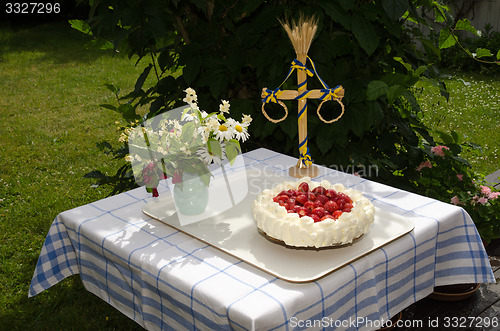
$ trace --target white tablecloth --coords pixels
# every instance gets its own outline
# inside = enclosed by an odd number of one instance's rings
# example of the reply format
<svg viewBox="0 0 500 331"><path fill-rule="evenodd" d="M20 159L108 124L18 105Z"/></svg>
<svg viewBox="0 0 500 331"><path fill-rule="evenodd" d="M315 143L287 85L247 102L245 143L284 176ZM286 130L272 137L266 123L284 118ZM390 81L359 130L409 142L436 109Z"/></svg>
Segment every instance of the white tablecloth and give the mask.
<svg viewBox="0 0 500 331"><path fill-rule="evenodd" d="M53 222L41 251L28 296L33 296L54 285L68 276L79 273L85 288L98 296L147 329L205 329L286 330L304 327L315 329L364 330L380 328L380 320L386 320L408 306L430 294L434 286L458 283L484 283L495 282L488 258L472 220L462 208L320 166L320 174L316 179L328 179L362 191L376 206L411 219L415 222L415 229L408 234L316 281L300 284L284 281L268 274L143 214L141 207L153 198L142 187L61 213ZM256 167L281 174L287 174L288 168L297 163L296 159L265 149L259 149L243 155L246 167Z"/></svg>

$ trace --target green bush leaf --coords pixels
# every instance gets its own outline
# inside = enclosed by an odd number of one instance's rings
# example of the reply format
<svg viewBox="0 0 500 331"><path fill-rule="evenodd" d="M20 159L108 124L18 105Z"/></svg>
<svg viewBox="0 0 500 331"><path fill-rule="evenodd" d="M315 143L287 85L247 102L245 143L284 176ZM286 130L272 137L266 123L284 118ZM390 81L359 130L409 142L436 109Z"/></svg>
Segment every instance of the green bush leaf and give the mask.
<svg viewBox="0 0 500 331"><path fill-rule="evenodd" d="M366 95L368 100L370 101L375 100L381 96L386 94L387 93L389 89L388 85L384 82L379 80L374 80L376 81L371 81L368 85Z"/></svg>
<svg viewBox="0 0 500 331"><path fill-rule="evenodd" d="M465 19L464 19L457 21L455 28L456 30L460 30L472 32L473 34L478 35L477 31L478 30L474 28L471 23L466 17Z"/></svg>
<svg viewBox="0 0 500 331"><path fill-rule="evenodd" d="M394 60L402 64L407 70L409 73L412 69L412 68L411 64L407 63L400 57L394 57Z"/></svg>
<svg viewBox="0 0 500 331"><path fill-rule="evenodd" d="M388 100L390 104L394 103L394 101L400 97L406 89L403 86L399 85L393 85L395 86L391 86L387 92L387 94Z"/></svg>
<svg viewBox="0 0 500 331"><path fill-rule="evenodd" d="M490 50L482 48L477 48L476 51L476 55L475 57L477 58L493 56L493 55L490 51Z"/></svg>
<svg viewBox="0 0 500 331"><path fill-rule="evenodd" d="M68 21L73 29L74 29L88 35L92 36L92 33L91 28L85 21L76 19L74 20L70 20Z"/></svg>
<svg viewBox="0 0 500 331"><path fill-rule="evenodd" d="M442 49L451 47L455 45L456 44L456 40L455 38L447 28L443 28L440 32L439 37L439 48Z"/></svg>
<svg viewBox="0 0 500 331"><path fill-rule="evenodd" d="M377 48L379 44L379 38L374 27L370 22L360 15L354 15L351 22L352 24L352 30L362 49L370 56Z"/></svg>
<svg viewBox="0 0 500 331"><path fill-rule="evenodd" d="M385 11L391 19L396 20L403 16L408 9L409 7L408 0L383 0L382 5Z"/></svg>

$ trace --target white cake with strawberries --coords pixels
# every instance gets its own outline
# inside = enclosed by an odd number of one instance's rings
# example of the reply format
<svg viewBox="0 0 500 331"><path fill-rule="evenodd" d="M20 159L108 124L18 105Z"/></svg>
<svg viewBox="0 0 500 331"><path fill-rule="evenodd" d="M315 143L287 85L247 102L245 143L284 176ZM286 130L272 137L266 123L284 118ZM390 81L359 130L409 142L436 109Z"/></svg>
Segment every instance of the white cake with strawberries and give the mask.
<svg viewBox="0 0 500 331"><path fill-rule="evenodd" d="M266 189L257 196L252 205L252 211L259 230L265 235L286 245L296 247L312 247L317 248L330 247L349 244L367 232L374 221L375 210L373 205L360 191L348 188L341 184L332 184L326 180L315 182L308 177L304 177L298 181L286 181L276 185L271 189Z"/></svg>

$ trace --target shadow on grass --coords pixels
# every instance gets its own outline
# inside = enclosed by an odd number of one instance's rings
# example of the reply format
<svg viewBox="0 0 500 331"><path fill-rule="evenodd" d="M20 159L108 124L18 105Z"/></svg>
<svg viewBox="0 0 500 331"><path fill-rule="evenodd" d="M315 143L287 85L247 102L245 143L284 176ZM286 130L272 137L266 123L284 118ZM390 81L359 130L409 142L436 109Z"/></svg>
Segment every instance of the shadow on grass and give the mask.
<svg viewBox="0 0 500 331"><path fill-rule="evenodd" d="M51 288L31 298L25 296L18 300L14 307L9 307L6 314L0 315L0 330L84 330L144 330L142 327L96 296L85 290L77 274L68 278ZM84 320L86 325L81 325Z"/></svg>
<svg viewBox="0 0 500 331"><path fill-rule="evenodd" d="M5 57L11 53L27 52L42 53L36 60L50 62L58 64L63 64L77 62L82 62L89 63L94 61L103 56L124 56L115 54L110 50L101 50L91 46L86 46L91 40L91 38L73 29L67 21L61 21L59 22L42 24L28 27L20 26L13 26L7 23L0 24L0 63L3 62Z"/></svg>

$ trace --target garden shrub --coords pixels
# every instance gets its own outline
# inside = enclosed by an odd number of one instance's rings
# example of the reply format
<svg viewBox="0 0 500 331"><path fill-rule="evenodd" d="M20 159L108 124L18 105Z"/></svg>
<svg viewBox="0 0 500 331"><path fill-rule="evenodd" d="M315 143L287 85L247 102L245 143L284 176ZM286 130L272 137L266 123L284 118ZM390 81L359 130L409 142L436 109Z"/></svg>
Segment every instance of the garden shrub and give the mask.
<svg viewBox="0 0 500 331"><path fill-rule="evenodd" d="M421 121L422 114L419 104L410 90L420 79L439 87L442 94L448 96L444 85L436 80L436 69L428 64L424 52L440 58L440 49L423 35L421 27L427 24L420 14L419 7L434 11L451 24L453 20L446 7L432 0L341 0L325 1L305 0L289 1L285 0L265 1L208 0L166 1L157 0L135 1L106 0L92 2L91 17L86 21L71 21L73 27L93 37L96 44L118 50L151 62L137 80L134 90L126 95L119 95L117 86L107 85L117 96L119 105L104 105L121 113L128 122L138 123L181 104L185 88L195 87L199 101L214 110L222 98L230 100L232 116L239 117L243 114L250 114L254 120L250 132L252 140L246 143L247 148L265 147L289 155L298 156L297 121L293 115L278 124L271 123L261 113L261 90L265 87L273 89L279 86L289 69L296 53L277 19L289 18L296 19L299 15L316 16L320 28L308 54L313 60L320 77L331 86L342 85L346 92L343 101L347 111L339 121L328 125L321 122L315 112L318 103L310 102L308 119L309 147L314 163L354 171L376 167L379 171L362 174L376 181L425 194L427 189L419 166L428 156L425 145L435 146L429 129ZM133 183L130 166L125 164L113 177L95 171L88 175L106 183L115 184L115 193ZM107 152L123 158L127 152L126 143L116 150L109 144L104 144ZM331 103L330 107L324 106L321 113L328 119L338 116L339 110ZM266 106L269 116L276 118L282 117L281 109ZM146 89L144 82L152 74L157 83ZM282 89L296 89L296 84L291 78ZM311 78L308 82L308 89L321 87ZM296 104L288 103L288 108L296 111ZM423 52L416 46L417 42L423 46Z"/></svg>
<svg viewBox="0 0 500 331"><path fill-rule="evenodd" d="M500 66L482 63L477 61L471 61L470 56L465 52L457 52L456 49L443 49L441 57L440 66L447 69L460 70L467 72L471 72L480 73L486 75L494 75L500 73ZM461 42L468 49L474 50L479 49L485 49L496 50L500 49L500 32L492 31L492 25L486 25L482 31L481 36L463 38ZM495 61L494 56L492 56L483 58L486 60Z"/></svg>

